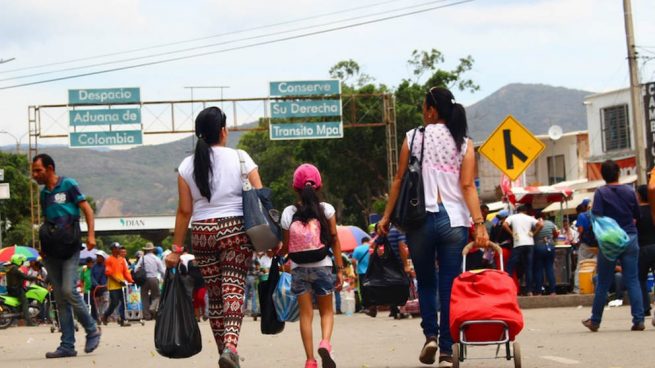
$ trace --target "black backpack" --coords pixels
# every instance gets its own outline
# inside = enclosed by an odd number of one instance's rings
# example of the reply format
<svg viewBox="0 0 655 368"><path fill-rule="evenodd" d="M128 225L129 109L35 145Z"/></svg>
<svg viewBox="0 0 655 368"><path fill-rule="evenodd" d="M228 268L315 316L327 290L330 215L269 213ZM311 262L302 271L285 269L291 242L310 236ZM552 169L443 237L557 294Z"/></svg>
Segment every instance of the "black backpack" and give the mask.
<svg viewBox="0 0 655 368"><path fill-rule="evenodd" d="M375 248L370 258L368 268L363 280L361 287L362 297L362 304L367 307L379 305L402 306L407 302L409 295L409 287L410 281L407 275L404 271L401 261L391 248L391 245L387 237L379 237L375 243ZM384 253L378 256L378 246L384 245Z"/></svg>

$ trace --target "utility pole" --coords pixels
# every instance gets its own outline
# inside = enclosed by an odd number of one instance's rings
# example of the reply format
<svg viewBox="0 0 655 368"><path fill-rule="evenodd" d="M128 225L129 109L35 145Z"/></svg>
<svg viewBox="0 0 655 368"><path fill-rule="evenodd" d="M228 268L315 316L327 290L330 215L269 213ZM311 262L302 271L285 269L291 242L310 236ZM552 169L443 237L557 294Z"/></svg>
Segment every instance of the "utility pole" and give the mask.
<svg viewBox="0 0 655 368"><path fill-rule="evenodd" d="M643 116L643 111L641 107L641 90L635 45L634 29L633 28L631 0L623 0L625 26L630 78L631 106L633 122L633 135L635 143L636 156L637 184L646 184L646 166L645 131Z"/></svg>

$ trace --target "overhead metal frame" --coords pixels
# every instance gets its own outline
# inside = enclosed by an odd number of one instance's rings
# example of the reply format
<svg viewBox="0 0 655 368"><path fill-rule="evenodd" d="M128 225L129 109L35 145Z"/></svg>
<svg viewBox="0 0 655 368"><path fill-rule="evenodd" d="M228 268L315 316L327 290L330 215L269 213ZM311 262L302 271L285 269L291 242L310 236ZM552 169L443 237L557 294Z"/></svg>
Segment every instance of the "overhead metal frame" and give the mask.
<svg viewBox="0 0 655 368"><path fill-rule="evenodd" d="M171 100L149 101L115 104L85 104L81 105L63 104L34 105L28 107L28 125L29 139L28 158L30 165L34 156L38 155L38 144L40 139L60 139L69 137L68 124L59 124L58 118L52 118L61 129L52 133L50 126L42 126L42 114L50 111L63 110L67 113L61 115L68 119L67 112L71 109L93 107L111 107L139 106L143 109L152 106L166 106L167 116L162 119L163 111L147 126L142 120L141 126L144 135L185 134L194 133L193 124L193 113L187 114L181 122L178 115L183 114L179 107L191 107L193 112L193 106L199 104L204 108L211 103L231 108L232 113L227 115L231 117L232 124L228 124L228 128L232 131L263 131L269 128L239 126L239 105L246 103L262 104L263 118L270 122L270 113L268 107L271 101L341 99L343 106L348 106L348 111L342 111L343 128L357 128L385 127L388 179L390 185L397 169L397 150L396 127L395 96L389 93L375 93L373 94L357 94L322 96L300 96L211 99ZM30 185L31 220L33 225L32 238L32 245L38 247L38 229L41 219L40 199L36 187ZM366 98L377 98L381 101L374 112L382 112L382 120L370 121L365 119L372 113L359 111L357 101ZM152 127L158 122L160 127L156 129Z"/></svg>

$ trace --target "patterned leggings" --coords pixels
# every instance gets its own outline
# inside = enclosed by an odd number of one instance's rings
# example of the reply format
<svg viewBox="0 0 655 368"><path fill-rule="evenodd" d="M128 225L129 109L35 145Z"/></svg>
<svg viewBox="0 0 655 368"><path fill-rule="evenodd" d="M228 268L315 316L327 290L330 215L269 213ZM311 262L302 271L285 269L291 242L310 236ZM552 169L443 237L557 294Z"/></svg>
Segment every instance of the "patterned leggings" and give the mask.
<svg viewBox="0 0 655 368"><path fill-rule="evenodd" d="M204 220L192 223L192 250L204 280L208 295L209 303L209 320L220 354L228 344L236 349L239 337L243 316L242 308L245 300L245 283L247 271L250 265L252 256L252 249L245 231L242 217L230 217Z"/></svg>

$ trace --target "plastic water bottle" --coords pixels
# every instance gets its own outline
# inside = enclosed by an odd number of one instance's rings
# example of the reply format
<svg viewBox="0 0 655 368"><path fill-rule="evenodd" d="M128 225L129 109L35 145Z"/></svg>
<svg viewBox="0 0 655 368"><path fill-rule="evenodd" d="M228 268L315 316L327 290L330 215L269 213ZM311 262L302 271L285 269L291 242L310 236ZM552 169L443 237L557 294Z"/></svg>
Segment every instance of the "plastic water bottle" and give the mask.
<svg viewBox="0 0 655 368"><path fill-rule="evenodd" d="M344 283L344 287L340 293L341 298L342 310L346 316L353 316L355 309L355 297L354 290L350 287L349 283Z"/></svg>

